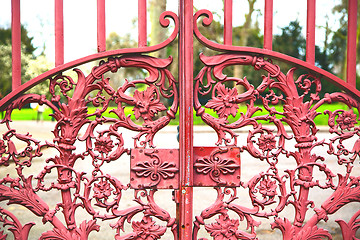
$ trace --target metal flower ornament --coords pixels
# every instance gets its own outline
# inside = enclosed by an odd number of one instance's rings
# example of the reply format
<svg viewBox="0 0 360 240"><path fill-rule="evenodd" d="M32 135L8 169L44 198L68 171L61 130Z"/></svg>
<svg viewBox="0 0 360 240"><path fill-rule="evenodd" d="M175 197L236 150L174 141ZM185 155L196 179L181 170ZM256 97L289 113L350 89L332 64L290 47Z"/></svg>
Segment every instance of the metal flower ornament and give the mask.
<svg viewBox="0 0 360 240"><path fill-rule="evenodd" d="M203 17L203 26L210 26L213 14L207 10L200 10L193 14L183 14L179 32L179 18L172 12L161 13L160 24L164 27L169 26L168 16L176 22L172 34L162 44L146 47L143 41L140 48L101 52L96 57L101 60L88 74L74 67L75 77L66 72L70 67L66 64L28 82L12 93L0 108L6 112L1 124L4 130L0 137L0 224L0 239L6 239L12 234L14 239L28 239L32 229L38 225L34 222L25 223L15 212L24 209L42 222L48 228L39 234L38 239L84 240L107 226L116 240L155 240L170 237L177 240L183 236L197 240L205 235L216 240L258 239L259 228L265 225L281 235L283 240L308 239L333 239L333 231L320 223L333 221L344 239L356 239L360 225L360 212L357 208L345 219L331 219L346 206L357 206L360 202L360 181L359 170L360 142L359 109L360 92L308 63L268 50L242 47L216 43L203 36L198 27L198 18ZM192 73L184 71L184 61L179 61L180 77L179 84L169 69L173 61L171 56L163 60L143 54L157 51L167 46L179 36L181 53L180 60L186 60L190 49L184 49L185 38L192 41L193 34L203 46L223 53L209 56L199 54L203 67L193 80ZM183 125L193 127L186 117L192 118L193 110L212 131L215 137L214 146L192 146L192 129L180 128L180 149L158 149L155 145L155 136L179 114ZM41 141L28 132L13 128L12 115L15 109L24 109L29 102L50 107L55 121L51 140ZM136 68L148 75L142 79L123 79L122 85L114 87L111 77L123 68ZM214 199L196 209L196 216L191 218L196 187L205 187L214 193ZM257 82L249 76L234 77L223 74L225 69L237 65L262 73ZM158 192L169 188L173 193L169 200L177 210L173 212L160 204ZM26 94L27 90L47 79L49 83L48 95ZM328 93L323 87L323 81L330 81L342 87L342 91ZM291 67L287 72L276 64L275 60L301 67L301 71ZM341 109L331 110L326 104L342 103ZM192 25L190 36L183 31L192 18ZM75 67L89 60L91 56L70 65ZM52 202L46 200L45 195L58 197ZM319 128L317 121L320 117L326 126ZM313 197L320 192L326 193L320 200ZM127 170L126 177L113 173ZM193 91L188 99L184 94ZM182 93L180 100L178 86ZM81 214L87 217L76 218ZM185 86L192 86L184 91Z"/></svg>
<svg viewBox="0 0 360 240"><path fill-rule="evenodd" d="M218 197L212 205L202 211L194 223L194 240L198 235L202 225L214 239L257 239L256 229L260 224L260 218L272 219L271 227L279 229L282 233L284 240L297 239L333 239L329 231L318 226L321 221L328 221L329 217L348 204L360 202L360 181L356 171L352 172L360 153L359 102L349 94L343 92L325 93L322 89L322 80L318 74L296 74L296 68L291 68L286 74L271 60L255 54L243 52L228 52L211 56L199 55L204 66L195 78L194 93L194 107L198 116L215 131L218 137L217 146L239 146L242 152L246 152L254 158L250 160L253 165L259 160L268 166L250 179L242 179L241 187L249 192L252 207L244 206L241 200L237 201L236 188L215 187ZM263 73L260 84L256 85L247 77L238 78L224 74L223 69L236 65L241 65ZM349 230L354 238L359 227L359 212L357 211L349 222L337 220L344 239L349 239ZM195 35L203 45L216 50L236 48L214 43L202 35L197 24L193 24ZM329 139L321 139L315 119L327 115L328 133ZM315 205L310 196L317 189L333 192L330 196L324 198L320 205ZM204 26L211 25L212 15L208 10L198 10L193 19L204 17L202 22ZM323 105L341 102L348 109L328 110L320 110ZM246 222L247 231L242 231L238 222L228 217L230 212L238 214L240 221ZM239 144L237 130L246 127L247 139L245 144ZM292 206L294 211L293 219L288 215L283 216L283 210ZM327 162L331 159L337 159L338 169L328 167ZM294 169L283 169L284 158L288 165L290 160L295 165ZM200 96L210 97L206 104L201 104ZM239 104L246 105L246 110L239 113ZM236 85L242 85L243 93L237 91ZM216 112L217 117L208 113L207 108ZM319 154L316 149L322 149L323 154ZM322 175L325 180L318 179ZM234 117L230 122L229 116ZM343 173L338 172L341 167Z"/></svg>
<svg viewBox="0 0 360 240"><path fill-rule="evenodd" d="M135 90L134 95L135 101L136 103L133 109L134 113L136 119L142 118L146 122L151 122L157 113L163 111L167 110L167 109L160 101L159 97L159 93L155 87L153 86L152 86L141 92L137 90Z"/></svg>
<svg viewBox="0 0 360 240"><path fill-rule="evenodd" d="M135 201L139 203L138 207L126 209L119 209L122 193L130 188L127 184L123 184L116 178L106 173L103 168L108 163L119 160L121 156L130 154L130 149L125 148L123 136L118 128L125 128L139 133L134 138L135 147L154 147L153 140L154 135L174 118L178 105L178 97L175 79L167 69L173 59L157 59L147 56L138 55L110 58L94 67L88 76L76 68L77 81L66 75L59 74L51 78L49 88L50 98L34 94L25 94L9 105L2 123L9 128L0 141L1 166L7 166L15 162L18 177L6 177L0 180L0 201L8 200L10 204L19 204L43 219L43 223L52 223L53 229L43 233L39 239L87 239L89 234L94 231L99 231L98 220L120 219L113 227L116 231L116 239L129 239L120 235L120 230L124 230L124 221L131 219L134 215L143 213L145 217L141 221L132 223L133 233L141 239L159 239L168 228L155 225L153 216L167 223L173 232L177 224L166 211L157 206L153 199L154 190L144 191L139 196L135 195ZM41 143L28 134L22 134L11 128L11 113L16 108L20 109L30 102L46 105L53 110L53 116L57 122L53 131L54 138L52 142ZM130 81L126 80L124 84L115 90L110 84L110 79L103 75L109 72L116 73L119 68L136 67L145 69L150 73L147 78ZM0 221L6 226L11 226L15 239L26 239L33 224L21 225L17 218L8 211L1 209ZM26 176L24 169L32 166L34 159L41 157L45 148L54 149L57 154L45 160L48 164L35 176ZM55 190L61 191L62 199L52 210L39 195L40 192L49 192ZM86 210L94 219L78 224L75 217L78 206ZM74 167L79 160L93 167L90 173L79 171ZM169 108L160 102L160 97L173 99ZM24 142L27 146L22 150L17 150L14 140ZM134 118L125 115L124 109L131 106ZM50 175L56 171L58 176L56 180L49 183ZM85 143L85 149L82 153L77 152L80 143ZM66 221L59 221L60 208ZM167 173L168 167L160 166L165 173L160 172L161 176ZM137 85L148 86L142 91L136 89ZM95 107L95 113L89 113L89 106ZM103 117L104 112L109 113L113 117ZM108 109L110 104L118 105L113 109ZM6 238L6 234L0 232L0 238ZM164 113L161 117L154 119L160 112ZM131 95L130 87L136 90ZM139 200L144 197L148 202Z"/></svg>
<svg viewBox="0 0 360 240"><path fill-rule="evenodd" d="M235 117L238 111L239 107L237 103L236 102L236 97L238 93L236 88L231 89L226 87L223 84L219 83L214 87L214 94L212 99L208 101L208 103L204 106L213 109L217 113L220 118L223 118L227 119L231 114L234 118ZM217 95L214 95L216 91Z"/></svg>
<svg viewBox="0 0 360 240"><path fill-rule="evenodd" d="M205 66L196 78L195 91L195 109L204 122L213 128L218 136L218 145L237 145L237 134L232 130L248 126L252 128L249 132L246 145L241 147L242 151L246 151L254 157L267 162L269 166L268 170L251 179L247 182L242 182L242 187L248 189L253 203L253 209L247 209L244 213L248 214L245 219L253 234L257 224L253 224L255 217L274 217L273 228L279 228L283 233L284 239L292 239L288 233L292 232L296 238L309 238L317 236L331 239L330 233L316 225L319 221L328 219L328 215L332 214L347 203L360 201L359 197L349 197L360 194L360 186L357 176L350 175L353 162L360 149L358 141L348 150L344 142L351 138L359 135L358 118L353 109L359 108L358 102L343 93L326 94L320 99L321 80L311 75L302 75L294 80L294 73L295 69L291 69L286 75L281 72L279 67L267 60L254 56L242 54L222 54L210 57L200 56ZM229 218L224 217L223 210L224 206L228 210L243 209L239 206L233 209L235 202L230 204L223 202L223 207L218 207L220 203L214 203L214 215L220 214L216 222L210 225L205 225L205 229L216 239L255 239L255 235L249 235L244 238L237 237L236 233L238 226ZM321 112L316 111L321 105L332 102L340 102L346 104L351 110L324 111L329 117L329 132L336 135L328 141L317 139L316 135L318 131L314 120ZM265 70L269 74L264 76L261 84L257 87L253 86L246 78L238 79L221 74L225 67L233 64L246 65L251 65L257 70ZM328 146L327 153L338 158L338 163L344 166L348 173L344 175L339 175L339 182L336 186L335 179L336 175L321 162L326 159L311 152L315 146ZM334 190L333 194L319 209L315 208L313 217L306 224L305 217L312 206L308 196L310 189L317 187ZM287 170L282 176L278 168L281 155L294 160L298 167L294 170ZM293 224L287 219L278 218L277 216L289 203L295 207L295 215ZM233 81L244 86L245 92L240 94L235 89L225 88L224 82ZM323 184L312 178L315 167L326 175L327 182ZM197 95L205 95L211 92L213 97L202 107L199 101ZM247 111L238 115L238 104L247 102ZM285 143L292 139L296 139L295 150L287 149ZM220 229L224 230L229 225L236 227L232 234L221 233ZM211 116L204 111L205 107L212 109L217 112L218 118ZM273 108L282 101L283 111ZM264 106L255 106L255 100L261 100ZM232 124L227 120L230 115L236 117ZM290 179L290 190L285 187L286 179ZM269 212L265 211L266 206L277 206ZM346 227L342 221L340 225L345 236ZM286 130L284 124L288 125L292 132L291 136ZM254 114L260 111L268 111L268 115ZM203 223L199 221L194 226L199 226ZM311 89L315 89L315 93L311 93ZM264 125L260 121L269 123ZM301 189L296 191L296 186ZM213 73L211 79L209 73ZM352 158L346 157L352 154Z"/></svg>
<svg viewBox="0 0 360 240"><path fill-rule="evenodd" d="M353 110L349 110L351 111L345 111L341 113L338 117L336 121L341 129L342 130L349 130L354 127L354 126L357 122L357 118L356 114L353 113Z"/></svg>
<svg viewBox="0 0 360 240"><path fill-rule="evenodd" d="M258 140L258 144L259 148L263 151L270 151L276 148L276 143L275 136L271 134L267 134L267 135L262 134Z"/></svg>

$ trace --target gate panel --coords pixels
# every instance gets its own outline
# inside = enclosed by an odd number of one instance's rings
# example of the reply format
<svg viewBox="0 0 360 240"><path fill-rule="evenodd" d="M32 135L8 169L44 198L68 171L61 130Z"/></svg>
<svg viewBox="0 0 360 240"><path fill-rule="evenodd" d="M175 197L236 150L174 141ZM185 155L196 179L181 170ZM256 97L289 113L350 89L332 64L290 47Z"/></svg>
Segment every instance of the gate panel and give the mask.
<svg viewBox="0 0 360 240"><path fill-rule="evenodd" d="M51 97L42 96L35 94L26 94L18 98L7 107L3 124L6 129L0 141L2 173L3 177L0 182L0 201L21 205L47 223L52 224L52 229L39 235L40 239L87 239L92 232L100 230L99 220L108 221L116 239L134 239L142 237L158 239L167 232L172 232L173 238L177 239L177 225L175 216L170 216L169 212L157 204L155 193L158 188L171 188L167 184L171 184L177 189L179 176L178 149L162 151L155 148L153 140L156 133L167 125L174 118L178 108L178 94L175 79L167 69L173 59L158 59L148 56L137 55L110 58L92 69L91 73L86 76L80 69L75 69L77 79L61 73L50 79L49 93ZM48 106L53 112L52 116L55 120L52 141L41 142L28 133L20 132L12 127L11 120L12 111L32 102ZM30 230L34 223L21 225L21 216L16 216L1 206L0 221L12 231L15 239L27 239ZM123 85L114 90L107 73L116 73L119 69L133 67L145 69L149 74L145 79L125 80ZM118 162L118 173L126 172L121 165L125 166L126 156L131 154L136 162L130 166L133 175L128 176L126 183L116 174L106 166ZM133 150L125 146L124 135L126 129L137 133L133 138ZM134 179L149 176L154 181L149 185L139 183L134 187ZM42 169L33 169L34 175L28 175L28 169L42 160L47 162ZM55 191L59 193L54 207L49 205L50 199L45 195ZM123 198L129 192L134 192L133 203L124 207ZM90 220L77 218L80 207L90 216ZM7 176L3 173L9 168L16 168L16 172ZM89 106L95 107L95 112L89 113ZM9 234L1 232L0 236L5 239ZM165 102L159 98L168 100L168 107L164 107ZM16 147L20 141L25 148ZM169 157L176 162L167 163ZM126 228L128 233L122 233ZM50 154L47 149L53 150ZM171 183L169 179L176 180Z"/></svg>
<svg viewBox="0 0 360 240"><path fill-rule="evenodd" d="M359 102L344 93L325 93L322 97L321 79L313 74L295 75L295 68L290 69L287 74L282 73L281 69L270 60L244 53L226 53L218 55L210 56L199 55L205 66L195 79L194 106L197 115L216 132L218 139L215 145L226 146L239 146L242 153L251 155L246 159L256 164L258 159L268 165L259 172L249 179L242 178L241 188L247 190L251 205L245 205L243 201L236 201L238 197L237 189L229 186L222 188L216 187L217 197L214 203L203 209L194 222L194 239L198 238L197 234L202 227L215 239L253 239L257 237L256 229L261 226L260 218L272 218L271 228L281 230L284 239L332 239L331 232L317 225L322 221L327 221L332 214L351 202L359 202L360 185L358 169L352 173L354 161L358 156L358 114ZM255 71L264 71L260 85L255 87L246 77L241 79L222 74L225 68L234 65L252 66ZM358 226L359 213L355 212L353 218L345 225L345 221L338 219L345 240L350 225L354 237ZM329 130L327 138L320 138L319 130L314 121L320 115L327 115ZM320 110L322 105L337 102L346 104L349 110ZM238 136L235 131L242 128L249 128L246 141L238 142ZM321 190L325 193L320 205L314 202L316 198L310 194ZM280 165L290 160L296 164L294 168L284 168ZM203 106L200 102L199 96L212 96ZM238 113L240 104L246 104L245 111ZM243 86L244 92L239 93L236 87L226 86ZM238 227L243 220L246 224L246 230ZM287 212L288 206L293 206L294 214ZM212 109L218 117L210 115L208 109ZM337 168L331 163L337 158ZM333 194L327 195L326 190L331 190ZM260 105L255 105L255 101L261 101ZM322 149L323 154L319 154L318 149ZM234 119L230 122L231 115ZM293 215L293 220L288 218ZM295 139L295 145L291 146Z"/></svg>

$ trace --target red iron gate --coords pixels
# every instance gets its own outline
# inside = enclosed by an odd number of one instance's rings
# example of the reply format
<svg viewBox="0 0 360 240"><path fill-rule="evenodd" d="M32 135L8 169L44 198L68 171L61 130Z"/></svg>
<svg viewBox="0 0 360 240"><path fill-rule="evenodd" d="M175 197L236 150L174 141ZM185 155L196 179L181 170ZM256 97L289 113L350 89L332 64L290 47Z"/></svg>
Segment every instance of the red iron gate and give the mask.
<svg viewBox="0 0 360 240"><path fill-rule="evenodd" d="M262 219L271 223L263 228L278 229L284 239L332 239L332 231L321 225L347 206L351 206L351 215L336 221L344 239L356 239L359 226L360 179L358 166L360 147L358 113L360 93L355 86L356 51L348 51L348 73L346 82L327 72L314 66L315 32L315 1L308 0L307 41L306 62L272 51L272 0L265 0L264 49L232 45L232 0L225 0L224 44L214 43L202 35L197 24L201 16L203 25L211 25L213 15L207 10L200 10L194 13L192 0L179 1L179 13L165 12L160 16L160 23L164 28L170 24L169 17L175 22L173 32L164 42L154 46L146 46L146 1L139 0L139 48L105 51L105 0L98 0L98 53L64 64L63 53L62 0L55 0L56 32L56 67L20 86L17 31L19 27L19 0L13 0L13 72L13 92L0 101L0 109L5 111L4 126L0 141L1 166L0 201L4 203L0 208L0 220L5 230L0 232L0 238L5 239L12 234L15 239L26 239L37 226L34 222L24 223L22 217L14 215L12 206L22 206L49 228L38 235L39 239L87 239L93 236L98 239L104 235L97 235L102 221L111 226L115 239L160 239L167 234L176 239L198 239L204 235L216 239L257 239ZM11 119L14 108L23 109L29 102L51 107L55 122L50 141L39 141L30 134L14 128ZM176 117L179 112L179 148L157 148L153 138ZM193 141L193 111L217 134L217 140L209 147ZM145 55L168 46L177 36L179 41L179 76L174 77L169 68L173 61L172 57L161 59ZM127 81L115 89L111 84L109 74L125 68L137 68L147 70L147 78ZM250 79L228 76L223 73L223 69L236 65L250 67L263 74L261 84L255 87ZM199 55L204 66L193 79L193 47L194 35L202 45L221 53L210 56ZM356 49L356 25L357 1L349 0L349 19L348 50ZM205 189L216 193L213 203L193 209L195 191L200 188L205 199ZM176 207L176 213L170 213L155 195L163 191L173 191L173 201L166 199ZM75 68L76 80L65 72L86 62L104 59L87 74ZM49 95L27 94L26 90L49 79ZM327 119L326 137L320 134L314 119L325 115ZM322 81L330 81L342 89L336 93L324 93ZM322 105L342 102L348 109L320 110ZM281 61L296 66L286 73L271 60ZM122 171L128 160L129 170L126 179L109 173ZM134 143L131 148L123 135L130 129ZM133 205L126 203L125 194L133 191ZM43 160L42 169L33 169L34 163ZM55 196L56 204L49 204L47 196ZM200 96L210 96L206 103L201 103ZM239 113L239 106L246 104L246 111ZM236 89L237 84L245 90L241 93ZM296 74L296 69L301 69L307 73ZM211 116L208 110L213 110L218 117ZM320 203L313 200L321 193ZM88 111L90 106L96 109L92 114ZM82 219L76 217L81 213L87 216ZM252 175L251 168L257 172Z"/></svg>

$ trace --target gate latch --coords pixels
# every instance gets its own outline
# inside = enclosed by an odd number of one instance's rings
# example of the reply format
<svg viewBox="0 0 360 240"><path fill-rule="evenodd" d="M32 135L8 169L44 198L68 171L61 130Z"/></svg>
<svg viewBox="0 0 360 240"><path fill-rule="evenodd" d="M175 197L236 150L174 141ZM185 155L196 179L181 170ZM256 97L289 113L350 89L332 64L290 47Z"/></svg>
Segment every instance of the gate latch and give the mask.
<svg viewBox="0 0 360 240"><path fill-rule="evenodd" d="M131 150L130 175L130 186L134 189L154 188L163 189L178 189L180 176L179 165L179 149L138 149L136 148ZM237 147L194 147L193 174L193 187L218 186L224 186L233 187L240 186L240 149Z"/></svg>

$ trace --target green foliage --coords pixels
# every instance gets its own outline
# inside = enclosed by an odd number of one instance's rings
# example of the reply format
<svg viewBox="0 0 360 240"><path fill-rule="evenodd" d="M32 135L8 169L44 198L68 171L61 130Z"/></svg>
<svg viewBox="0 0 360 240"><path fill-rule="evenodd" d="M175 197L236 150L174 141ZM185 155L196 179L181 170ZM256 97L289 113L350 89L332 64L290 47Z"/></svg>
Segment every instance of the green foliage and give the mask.
<svg viewBox="0 0 360 240"><path fill-rule="evenodd" d="M29 108L25 108L20 110L14 108L12 115L12 120L37 120L37 112L33 109ZM340 109L347 109L347 106L343 104L324 104L316 111L322 113L326 110L333 111ZM321 114L315 118L315 123L318 127L322 125L324 126L328 125L328 115L324 114ZM240 113L244 113L247 111L247 107L244 105L240 105L236 117L229 117L229 122L233 122L240 117ZM131 118L134 122L138 122L138 124L142 124L142 122L135 119L132 109L132 107L126 107L124 110L126 116L131 115ZM50 115L52 112L50 108L46 108L43 116L45 121L49 121L52 119ZM201 118L196 116L196 112L194 110L193 120L194 118L194 125L205 125ZM171 125L179 125L179 113L177 113L176 118L168 123ZM110 108L102 115L105 117L116 117L116 115L112 113L108 113L114 108ZM217 117L216 113L210 109L206 109L206 113L207 113L215 117ZM255 112L255 116L265 115L269 113L265 111L261 112L260 111L256 113ZM88 114L96 112L96 107L89 107ZM282 106L278 105L274 107L281 112ZM358 112L354 109L356 114L358 115ZM91 117L92 121L96 117ZM278 118L282 118L279 115Z"/></svg>
<svg viewBox="0 0 360 240"><path fill-rule="evenodd" d="M306 41L301 32L302 31L302 27L300 25L298 20L297 20L290 22L288 26L282 28L282 31L281 35L276 35L274 36L273 45L273 50L279 52L283 53L302 60L305 60Z"/></svg>
<svg viewBox="0 0 360 240"><path fill-rule="evenodd" d="M21 41L23 49L23 52L26 54L30 54L32 55L36 49L32 44L32 42L33 38L28 36L28 32L26 28L22 25L21 28ZM12 35L10 26L9 28L4 28L0 27L0 45L11 45L11 37Z"/></svg>
<svg viewBox="0 0 360 240"><path fill-rule="evenodd" d="M0 97L4 96L11 92L12 73L11 42L11 28L0 28L0 89ZM28 36L28 33L24 26L21 26L21 44L22 42L21 50L22 60L21 58L22 71L21 69L22 79L22 83L31 78L26 72L29 66L29 61L35 59L33 54L36 49L31 42L32 38Z"/></svg>
<svg viewBox="0 0 360 240"><path fill-rule="evenodd" d="M0 45L0 93L0 97L2 97L9 93L11 90L11 83L12 75L11 68L12 64L11 59L11 46L7 45Z"/></svg>
<svg viewBox="0 0 360 240"><path fill-rule="evenodd" d="M332 72L342 79L346 79L346 64L347 58L346 60L347 42L347 26L348 22L347 18L348 12L348 0L340 0L338 4L333 8L333 13L340 15L339 20L338 18L339 28L334 30L333 30L331 42L329 44L329 60L332 65ZM359 61L360 53L360 26L358 23L357 30L357 61ZM360 22L360 1L358 1L357 14L357 22ZM360 77L357 72L357 77L358 87L360 84Z"/></svg>

